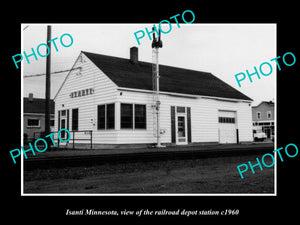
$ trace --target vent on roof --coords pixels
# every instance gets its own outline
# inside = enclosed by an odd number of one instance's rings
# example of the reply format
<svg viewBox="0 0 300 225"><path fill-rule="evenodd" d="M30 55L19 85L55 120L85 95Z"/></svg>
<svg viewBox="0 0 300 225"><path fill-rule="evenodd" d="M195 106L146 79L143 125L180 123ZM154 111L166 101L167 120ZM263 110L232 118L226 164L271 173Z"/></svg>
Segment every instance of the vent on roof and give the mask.
<svg viewBox="0 0 300 225"><path fill-rule="evenodd" d="M137 63L138 61L138 48L136 47L131 47L130 50L130 61L133 63Z"/></svg>

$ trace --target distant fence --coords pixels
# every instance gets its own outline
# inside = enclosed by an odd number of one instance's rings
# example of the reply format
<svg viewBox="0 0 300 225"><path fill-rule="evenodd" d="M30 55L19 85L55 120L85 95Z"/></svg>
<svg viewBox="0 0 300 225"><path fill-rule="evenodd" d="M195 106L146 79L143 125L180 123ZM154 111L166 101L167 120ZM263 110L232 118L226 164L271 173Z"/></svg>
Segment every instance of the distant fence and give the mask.
<svg viewBox="0 0 300 225"><path fill-rule="evenodd" d="M93 131L91 130L79 130L77 131L69 131L71 135L71 136L70 140L66 143L67 142L62 142L62 144L57 136L58 131L52 131L52 133L56 132L56 134L52 136L55 138L53 138L56 144L57 148L69 148L74 149L76 148L76 144L82 144L89 145L91 150L93 146L92 137L93 139ZM40 138L44 138L46 136L45 133L46 132L34 132L34 137L32 141L33 143L36 139Z"/></svg>

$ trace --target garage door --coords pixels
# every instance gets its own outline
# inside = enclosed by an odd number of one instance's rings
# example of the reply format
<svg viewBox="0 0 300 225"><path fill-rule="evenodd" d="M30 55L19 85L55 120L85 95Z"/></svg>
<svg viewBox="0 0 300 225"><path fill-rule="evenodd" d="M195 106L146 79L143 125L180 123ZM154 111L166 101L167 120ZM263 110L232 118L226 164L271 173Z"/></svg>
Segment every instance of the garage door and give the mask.
<svg viewBox="0 0 300 225"><path fill-rule="evenodd" d="M221 111L220 109L219 114L219 142L222 143L237 143L236 119L236 115L235 111Z"/></svg>

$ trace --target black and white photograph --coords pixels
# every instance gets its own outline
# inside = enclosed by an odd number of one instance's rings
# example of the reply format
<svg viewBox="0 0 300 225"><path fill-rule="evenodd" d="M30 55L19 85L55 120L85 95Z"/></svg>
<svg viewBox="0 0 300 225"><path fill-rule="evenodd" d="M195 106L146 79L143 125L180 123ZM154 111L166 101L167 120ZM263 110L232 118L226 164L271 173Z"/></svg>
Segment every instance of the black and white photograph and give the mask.
<svg viewBox="0 0 300 225"><path fill-rule="evenodd" d="M18 218L20 222L34 224L49 223L80 224L193 224L244 222L253 223L283 221L296 221L299 209L296 203L299 198L298 174L299 168L299 119L297 107L298 88L297 51L297 7L287 2L269 4L265 2L242 2L238 4L229 2L197 2L198 7L180 3L144 2L106 2L70 2L48 3L23 2L7 7L8 13L2 15L3 58L2 103L3 168L4 208L4 220L12 222Z"/></svg>
<svg viewBox="0 0 300 225"><path fill-rule="evenodd" d="M274 195L276 178L273 164L275 158L267 157L257 166L250 166L247 161L257 164L256 158L274 150L275 131L276 83L276 63L269 60L276 58L276 24L187 24L166 23L158 25L137 24L22 24L22 43L27 62L23 62L23 127L24 149L30 149L29 142L38 149L36 156L28 151L28 159L23 159L23 194L144 194L148 195L223 194L253 194ZM50 55L51 61L49 66L51 85L48 89L50 93L48 119L45 116L45 82L47 75L44 71ZM44 57L50 49L43 43L50 31L49 39L52 45L48 56ZM53 142L44 136L53 132ZM240 73L249 75L244 77L234 75ZM41 138L48 139L47 147ZM264 66L259 66L264 62L270 62Z"/></svg>

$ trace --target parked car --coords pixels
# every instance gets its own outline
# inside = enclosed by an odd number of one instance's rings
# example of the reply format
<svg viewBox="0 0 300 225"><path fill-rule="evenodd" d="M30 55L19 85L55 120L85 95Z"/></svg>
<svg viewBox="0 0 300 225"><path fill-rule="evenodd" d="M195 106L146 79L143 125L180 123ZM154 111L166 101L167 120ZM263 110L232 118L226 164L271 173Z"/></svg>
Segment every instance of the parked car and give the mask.
<svg viewBox="0 0 300 225"><path fill-rule="evenodd" d="M271 139L274 143L274 139L275 135L274 134L274 130L271 135Z"/></svg>
<svg viewBox="0 0 300 225"><path fill-rule="evenodd" d="M263 132L261 127L254 127L253 130L253 135L254 141L264 141L267 137L266 133Z"/></svg>

